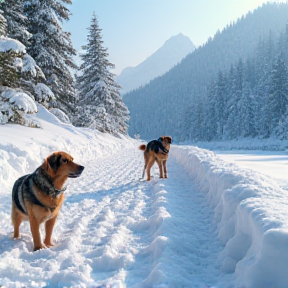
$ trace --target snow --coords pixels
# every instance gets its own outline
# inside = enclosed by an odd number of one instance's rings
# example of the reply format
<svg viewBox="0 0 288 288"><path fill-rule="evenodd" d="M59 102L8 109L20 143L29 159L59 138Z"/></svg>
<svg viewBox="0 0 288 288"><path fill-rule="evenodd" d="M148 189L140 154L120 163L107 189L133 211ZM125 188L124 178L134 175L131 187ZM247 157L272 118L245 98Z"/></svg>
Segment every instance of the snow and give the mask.
<svg viewBox="0 0 288 288"><path fill-rule="evenodd" d="M10 124L0 126L0 184L1 190L0 213L0 283L4 287L65 287L164 288L173 287L206 288L210 287L281 288L287 287L288 279L287 269L288 257L288 198L281 181L258 171L241 167L221 158L225 156L193 146L172 146L168 162L169 179L158 179L157 167L153 165L154 178L149 182L140 179L143 166L143 154L138 148L140 142L127 137L118 138L86 128L77 128L62 122L39 104L36 116L43 129L36 129ZM54 247L34 252L31 234L27 222L21 225L22 238L18 240L11 240L12 225L10 220L11 192L14 181L22 175L33 172L49 154L56 150L65 150L73 156L75 162L85 166L83 174L78 179L69 179L64 202L53 233ZM277 163L276 159L270 159L269 164ZM255 153L265 163L263 155Z"/></svg>
<svg viewBox="0 0 288 288"><path fill-rule="evenodd" d="M45 77L43 73L39 67L37 65L35 61L29 54L25 54L23 57L23 66L21 71L24 72L22 73L29 72L33 77L37 77L37 71L39 75L38 76L43 78L44 80L45 78Z"/></svg>
<svg viewBox="0 0 288 288"><path fill-rule="evenodd" d="M0 52L6 52L10 50L11 50L18 53L26 53L26 51L25 47L22 43L17 40L2 36L0 36Z"/></svg>
<svg viewBox="0 0 288 288"><path fill-rule="evenodd" d="M21 58L16 57L15 59L14 57L14 64L15 70L19 71L20 70L21 70L23 66L23 62Z"/></svg>
<svg viewBox="0 0 288 288"><path fill-rule="evenodd" d="M49 110L51 111L50 112L54 115L62 122L67 124L71 124L71 122L68 116L61 110L57 108L53 108Z"/></svg>
<svg viewBox="0 0 288 288"><path fill-rule="evenodd" d="M9 100L9 103L12 104L12 108L14 109L23 111L25 113L35 113L37 112L37 108L36 104L30 96L23 92L8 88L2 92L1 96L4 100L5 99Z"/></svg>
<svg viewBox="0 0 288 288"><path fill-rule="evenodd" d="M278 181L279 185L288 191L288 162L287 151L274 151L272 155L270 151L263 151L259 150L253 151L254 150L247 151L240 150L236 151L214 151L220 158L227 162L234 163L243 168L258 171L273 178Z"/></svg>
<svg viewBox="0 0 288 288"><path fill-rule="evenodd" d="M51 99L55 99L55 97L53 93L50 88L46 85L42 83L37 83L34 89L37 96L38 101L41 102L49 101Z"/></svg>

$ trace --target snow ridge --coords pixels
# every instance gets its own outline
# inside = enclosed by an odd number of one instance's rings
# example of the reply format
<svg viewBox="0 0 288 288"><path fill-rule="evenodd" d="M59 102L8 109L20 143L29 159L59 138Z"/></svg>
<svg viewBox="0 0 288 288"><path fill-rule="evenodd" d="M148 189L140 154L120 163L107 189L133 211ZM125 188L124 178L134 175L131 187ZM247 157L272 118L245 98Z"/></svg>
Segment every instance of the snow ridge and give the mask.
<svg viewBox="0 0 288 288"><path fill-rule="evenodd" d="M213 152L207 151L194 147L187 148L173 147L173 154L179 163L185 167L197 184L200 190L206 194L205 198L214 212L214 220L218 227L218 236L225 247L218 258L222 265L222 271L226 273L235 273L238 287L284 287L288 281L288 276L281 267L288 263L288 251L287 247L288 233L287 215L288 217L288 204L287 193L268 177L253 171L240 169L231 164L226 164L217 158Z"/></svg>

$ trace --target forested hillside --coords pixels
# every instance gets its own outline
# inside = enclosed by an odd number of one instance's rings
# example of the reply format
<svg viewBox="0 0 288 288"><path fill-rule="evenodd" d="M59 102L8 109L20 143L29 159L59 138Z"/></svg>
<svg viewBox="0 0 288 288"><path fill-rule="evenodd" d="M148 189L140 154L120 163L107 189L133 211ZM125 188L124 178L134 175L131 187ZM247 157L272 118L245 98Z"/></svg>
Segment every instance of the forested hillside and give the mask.
<svg viewBox="0 0 288 288"><path fill-rule="evenodd" d="M260 41L256 50L253 56L248 58L244 61L240 58L236 64L225 70L219 70L218 74L209 86L207 95L187 108L187 112L185 116L185 139L205 141L234 139L246 137L268 138L272 137L280 139L288 139L288 73L287 69L288 65L288 23L286 23L286 30L277 37L273 37L272 32L266 41Z"/></svg>
<svg viewBox="0 0 288 288"><path fill-rule="evenodd" d="M189 113L191 105L195 105L198 103L203 103L208 96L209 87L219 71L229 69L232 65L236 65L240 59L244 62L250 57L255 54L259 46L260 41L268 41L269 37L276 39L280 34L285 32L285 29L288 18L288 4L282 3L283 4L268 3L243 17L236 22L227 26L222 32L218 32L213 38L208 40L205 44L186 57L181 63L173 68L163 76L153 80L147 85L142 88L127 94L123 96L124 101L130 111L131 118L129 132L130 136L139 133L143 139L155 138L163 134L170 134L177 141L193 138L193 130L187 131L186 121Z"/></svg>

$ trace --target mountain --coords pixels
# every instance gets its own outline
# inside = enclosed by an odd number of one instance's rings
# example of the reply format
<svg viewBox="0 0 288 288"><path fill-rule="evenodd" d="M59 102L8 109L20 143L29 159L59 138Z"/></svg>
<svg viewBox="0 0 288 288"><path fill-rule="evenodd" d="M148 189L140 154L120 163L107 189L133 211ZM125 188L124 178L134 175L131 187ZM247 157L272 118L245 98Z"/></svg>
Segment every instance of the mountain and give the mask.
<svg viewBox="0 0 288 288"><path fill-rule="evenodd" d="M128 67L123 70L120 75L115 78L116 82L122 86L121 94L124 94L143 85L147 84L151 80L157 77L162 75L168 71L174 66L180 62L186 55L194 51L195 47L190 38L180 33L179 35L173 36L165 42L163 46L136 67Z"/></svg>
<svg viewBox="0 0 288 288"><path fill-rule="evenodd" d="M236 23L231 24L211 38L203 45L187 56L183 60L164 75L153 80L148 84L123 96L124 101L130 111L130 121L129 134L133 136L135 134L140 134L142 139L157 139L162 135L171 135L175 141L181 141L185 132L184 118L189 106L207 95L207 87L215 77L220 70L229 69L233 63L237 63L241 58L244 62L255 51L261 39L268 39L271 34L277 35L284 32L288 18L288 3L267 3L237 20Z"/></svg>

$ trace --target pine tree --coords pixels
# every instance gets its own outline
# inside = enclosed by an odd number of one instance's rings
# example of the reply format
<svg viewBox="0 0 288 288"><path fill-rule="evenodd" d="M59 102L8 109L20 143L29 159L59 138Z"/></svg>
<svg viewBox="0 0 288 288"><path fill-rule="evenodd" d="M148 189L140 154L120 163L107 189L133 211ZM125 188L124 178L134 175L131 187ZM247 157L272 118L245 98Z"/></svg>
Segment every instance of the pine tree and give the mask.
<svg viewBox="0 0 288 288"><path fill-rule="evenodd" d="M32 36L28 48L28 52L35 60L42 70L47 80L47 84L52 90L56 98L58 107L64 110L70 116L74 113L75 99L74 81L69 68L76 69L77 67L72 58L76 53L76 52L72 45L70 38L70 33L63 31L61 24L64 20L69 20L69 10L61 3L71 4L71 0L41 0L23 0L24 10L29 22L28 29Z"/></svg>
<svg viewBox="0 0 288 288"><path fill-rule="evenodd" d="M230 97L227 103L227 111L228 115L227 120L227 135L229 139L234 139L240 136L241 134L240 127L241 123L240 116L239 102L241 98L242 94L243 76L243 64L241 59L240 59L236 68L232 67L231 66L230 75L230 81L231 85L230 89Z"/></svg>
<svg viewBox="0 0 288 288"><path fill-rule="evenodd" d="M27 19L24 15L22 0L6 0L1 2L0 3L0 7L3 11L7 22L7 37L9 37L17 40L24 44L26 47L29 43L29 40L31 36L27 29Z"/></svg>
<svg viewBox="0 0 288 288"><path fill-rule="evenodd" d="M215 82L210 88L208 94L208 109L209 119L207 119L207 131L208 141L214 140L216 139L217 129L217 123L218 121L216 113L216 105L217 101L216 96L216 90L217 82Z"/></svg>
<svg viewBox="0 0 288 288"><path fill-rule="evenodd" d="M22 54L12 50L7 50L9 51L3 51L5 52L0 51L0 86L4 86L15 87L16 83L18 82L20 77L20 73L15 68L14 63L14 59L22 56ZM8 38L5 37L7 33L7 23L6 18L2 15L3 11L2 10L2 6L0 6L0 37L4 37L0 40L4 40L3 41Z"/></svg>
<svg viewBox="0 0 288 288"><path fill-rule="evenodd" d="M1 8L1 5L0 8L0 37L3 36L5 36L7 32L7 22L5 18L2 14L3 12Z"/></svg>
<svg viewBox="0 0 288 288"><path fill-rule="evenodd" d="M227 81L225 74L221 71L218 73L217 84L215 87L215 94L216 100L215 105L215 110L217 122L217 130L216 135L217 139L221 139L223 136L224 125L227 119L227 112L225 108L226 108L227 100L227 89L226 85Z"/></svg>
<svg viewBox="0 0 288 288"><path fill-rule="evenodd" d="M77 78L77 87L79 91L79 106L80 116L75 121L76 125L94 128L104 132L115 134L119 133L123 134L127 134L127 123L129 119L128 115L129 113L127 108L121 98L119 91L120 87L114 80L114 75L109 70L115 66L107 60L108 55L107 48L103 48L103 42L101 33L102 29L99 28L98 21L94 12L93 14L90 27L88 28L89 32L87 38L87 45L83 46L84 53L80 56L83 62L80 67L80 74Z"/></svg>
<svg viewBox="0 0 288 288"><path fill-rule="evenodd" d="M13 51L8 51L4 53L0 52L0 85L2 86L17 87L18 82L20 78L20 72L15 68L14 63L15 58L18 58L24 56L22 55L24 54Z"/></svg>
<svg viewBox="0 0 288 288"><path fill-rule="evenodd" d="M268 114L269 123L269 127L268 136L272 134L279 123L280 119L284 116L287 111L288 99L288 78L287 67L285 63L282 58L282 53L277 58L275 63L273 66L272 74L271 78L270 91L267 103L267 108L266 110Z"/></svg>
<svg viewBox="0 0 288 288"><path fill-rule="evenodd" d="M256 134L255 129L255 103L250 84L247 80L244 80L243 85L242 97L240 101L240 109L241 122L240 120L241 126L241 136L246 137L255 137Z"/></svg>

